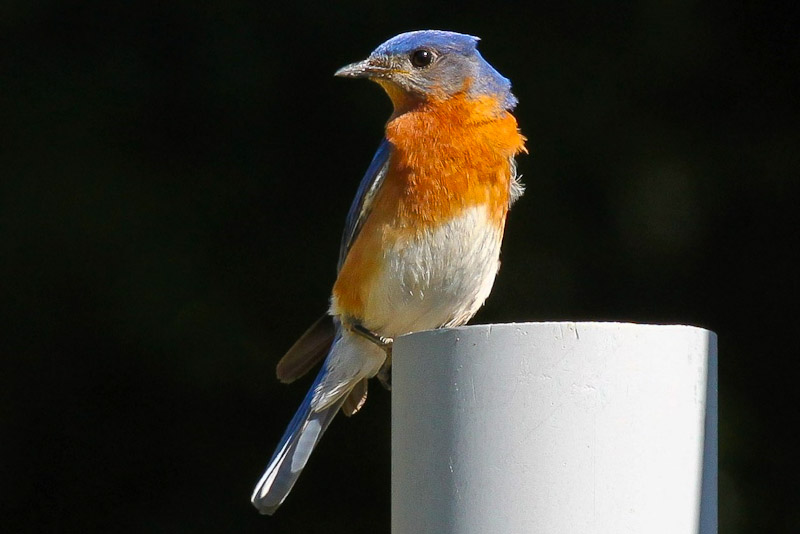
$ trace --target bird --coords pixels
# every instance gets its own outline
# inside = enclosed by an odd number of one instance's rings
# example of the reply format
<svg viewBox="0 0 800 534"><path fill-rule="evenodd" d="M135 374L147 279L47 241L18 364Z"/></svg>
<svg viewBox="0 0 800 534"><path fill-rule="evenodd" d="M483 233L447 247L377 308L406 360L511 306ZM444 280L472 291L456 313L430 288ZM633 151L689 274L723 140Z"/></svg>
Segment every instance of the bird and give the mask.
<svg viewBox="0 0 800 534"><path fill-rule="evenodd" d="M314 382L286 430L252 494L251 501L261 514L272 515L285 500L326 429L339 411L349 416L359 411L366 401L368 379L376 377L390 390L391 381L392 342L398 336L417 331L463 325L473 317L489 295L498 271L501 244L508 210L524 191L517 173L515 157L526 151L524 138L512 113L517 103L509 80L492 67L477 50L478 37L449 31L423 30L401 33L378 46L366 59L335 71L337 77L373 80L385 90L394 106L384 136L362 180L346 218L329 309L298 340L278 363L277 376L281 382L291 383L324 360Z"/></svg>

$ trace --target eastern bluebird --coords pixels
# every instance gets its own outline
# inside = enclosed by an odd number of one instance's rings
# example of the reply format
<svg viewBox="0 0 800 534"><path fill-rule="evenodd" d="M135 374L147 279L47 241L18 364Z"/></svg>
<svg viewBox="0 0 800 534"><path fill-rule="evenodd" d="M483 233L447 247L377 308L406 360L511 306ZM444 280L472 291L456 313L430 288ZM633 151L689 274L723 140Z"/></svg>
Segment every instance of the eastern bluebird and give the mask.
<svg viewBox="0 0 800 534"><path fill-rule="evenodd" d="M329 311L300 338L277 365L278 378L287 384L305 373L327 354L320 372L284 434L250 499L259 512L272 515L285 499L324 432L340 408L348 416L358 411L366 401L368 379L377 375L388 386L392 338L410 332L465 324L477 311L489 294L499 267L500 248L508 208L523 192L517 177L514 157L526 148L511 111L518 102L510 90L510 82L485 61L476 48L478 38L446 31L419 31L400 34L379 46L366 60L339 69L335 76L370 79L383 86L395 108L385 128L385 135L361 183L347 217Z"/></svg>

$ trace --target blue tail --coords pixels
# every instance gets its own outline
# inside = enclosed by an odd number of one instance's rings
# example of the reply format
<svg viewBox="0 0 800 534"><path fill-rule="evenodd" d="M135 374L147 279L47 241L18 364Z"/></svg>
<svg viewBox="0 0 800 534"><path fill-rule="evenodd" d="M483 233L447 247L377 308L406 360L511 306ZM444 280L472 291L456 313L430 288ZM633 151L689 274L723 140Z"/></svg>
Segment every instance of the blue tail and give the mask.
<svg viewBox="0 0 800 534"><path fill-rule="evenodd" d="M328 371L324 364L317 377L285 432L264 473L255 488L251 498L253 505L263 514L272 515L282 503L293 487L314 448L342 405L347 395L342 395L342 397L319 411L313 411L311 405L315 390Z"/></svg>

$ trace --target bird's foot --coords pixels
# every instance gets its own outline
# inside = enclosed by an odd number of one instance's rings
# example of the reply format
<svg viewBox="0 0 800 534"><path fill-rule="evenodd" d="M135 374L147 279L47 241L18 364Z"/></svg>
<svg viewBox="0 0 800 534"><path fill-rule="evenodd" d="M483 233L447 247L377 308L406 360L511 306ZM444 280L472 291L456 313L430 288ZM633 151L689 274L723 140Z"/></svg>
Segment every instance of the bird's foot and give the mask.
<svg viewBox="0 0 800 534"><path fill-rule="evenodd" d="M355 333L361 336L375 344L383 350L386 354L386 360L377 374L377 377L385 389L391 390L391 366L392 358L393 338L384 337L377 334L366 328L358 322L351 324L350 329Z"/></svg>
<svg viewBox="0 0 800 534"><path fill-rule="evenodd" d="M351 326L351 330L355 333L376 344L390 356L391 352L393 342L393 338L383 337L369 330L359 323L356 323Z"/></svg>

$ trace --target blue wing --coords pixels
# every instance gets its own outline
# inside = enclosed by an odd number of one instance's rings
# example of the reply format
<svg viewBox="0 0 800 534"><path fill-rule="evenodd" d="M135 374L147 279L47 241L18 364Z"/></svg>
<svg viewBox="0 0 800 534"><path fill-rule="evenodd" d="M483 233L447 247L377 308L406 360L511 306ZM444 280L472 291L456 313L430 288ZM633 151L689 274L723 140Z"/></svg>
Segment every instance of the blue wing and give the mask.
<svg viewBox="0 0 800 534"><path fill-rule="evenodd" d="M331 362L335 360L335 348L339 339L337 336L315 381L285 432L274 454L253 493L251 500L261 513L272 515L279 507L294 485L314 448L340 408L350 415L358 411L366 396L366 380L359 379L343 392L335 401L319 410L313 410L312 405L318 387L328 375ZM386 175L391 148L390 142L383 139L359 186L356 196L350 208L342 238L338 267L340 269L354 241L371 211L373 203ZM322 319L312 326L279 363L278 372L280 378L288 382L303 374L324 354L319 348L327 349L330 338L339 334L338 324L335 332L331 332L329 324ZM350 398L354 387L356 392L355 398Z"/></svg>
<svg viewBox="0 0 800 534"><path fill-rule="evenodd" d="M378 148L376 153L359 185L357 193L348 213L344 232L342 237L338 264L337 269L341 269L349 251L371 210L374 199L382 184L386 174L391 148L389 141L384 138Z"/></svg>

